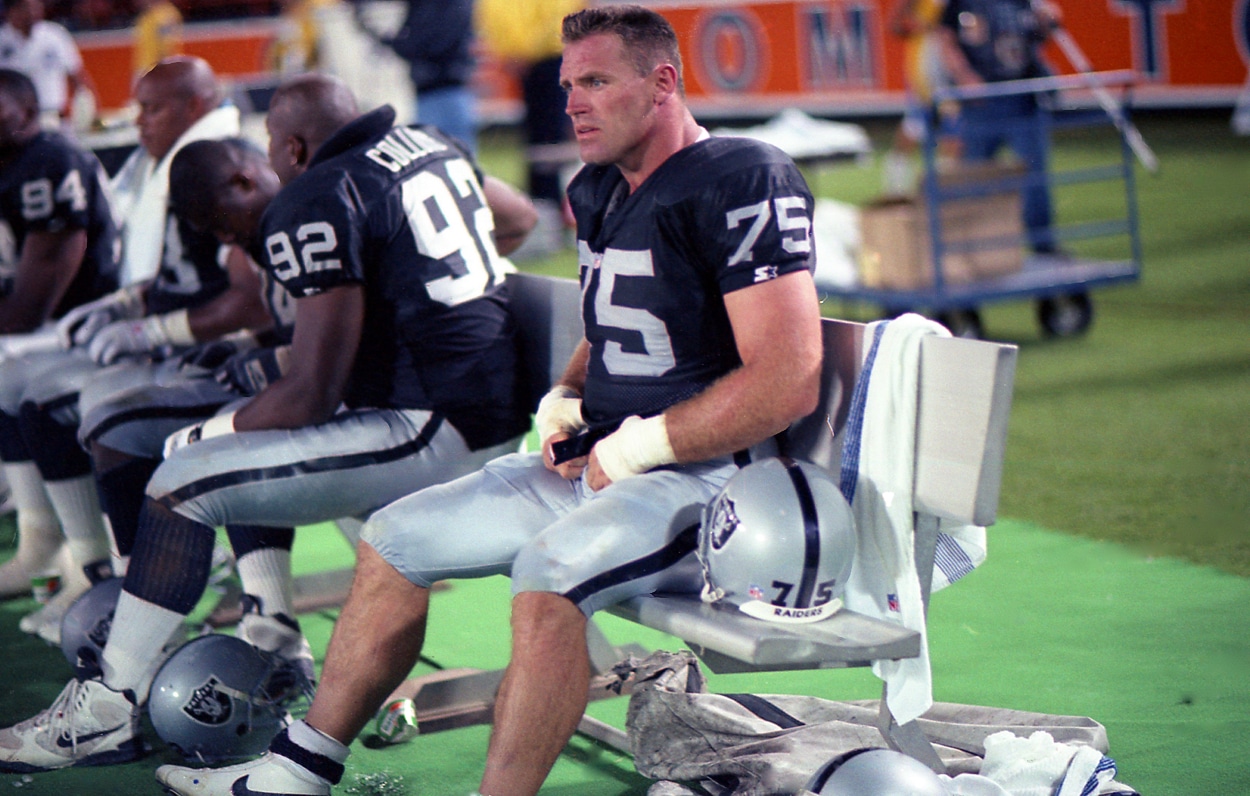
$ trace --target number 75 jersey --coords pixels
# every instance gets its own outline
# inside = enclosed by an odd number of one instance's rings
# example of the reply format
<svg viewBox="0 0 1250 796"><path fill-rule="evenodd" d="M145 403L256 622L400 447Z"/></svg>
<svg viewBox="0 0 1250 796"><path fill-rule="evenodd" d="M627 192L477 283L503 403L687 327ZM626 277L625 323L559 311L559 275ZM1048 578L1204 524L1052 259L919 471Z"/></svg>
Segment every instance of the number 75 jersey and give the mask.
<svg viewBox="0 0 1250 796"><path fill-rule="evenodd" d="M648 416L689 398L741 364L723 300L724 295L800 270L814 271L815 259L812 232L813 197L793 161L778 149L748 138L706 138L669 157L632 195L616 166L585 167L567 191L577 224L583 320L590 353L582 408L590 424L611 424L633 414Z"/></svg>

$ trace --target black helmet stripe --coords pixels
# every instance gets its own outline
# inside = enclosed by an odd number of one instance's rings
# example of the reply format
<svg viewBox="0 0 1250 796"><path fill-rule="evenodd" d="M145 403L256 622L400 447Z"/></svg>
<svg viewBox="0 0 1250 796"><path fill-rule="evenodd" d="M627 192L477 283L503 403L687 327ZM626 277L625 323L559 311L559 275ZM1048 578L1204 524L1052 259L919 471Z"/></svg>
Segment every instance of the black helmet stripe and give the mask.
<svg viewBox="0 0 1250 796"><path fill-rule="evenodd" d="M782 457L781 461L785 466L795 489L799 504L803 525L805 542L803 570L796 598L795 607L800 609L810 607L816 584L820 559L820 537L818 517L814 497L807 477L797 462L787 457Z"/></svg>

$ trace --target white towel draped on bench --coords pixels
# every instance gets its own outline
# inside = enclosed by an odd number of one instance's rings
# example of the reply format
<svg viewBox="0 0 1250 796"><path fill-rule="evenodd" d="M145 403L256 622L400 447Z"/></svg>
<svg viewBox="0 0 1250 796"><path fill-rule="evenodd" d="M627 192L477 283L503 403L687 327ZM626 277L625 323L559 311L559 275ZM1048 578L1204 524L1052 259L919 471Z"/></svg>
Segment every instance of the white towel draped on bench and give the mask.
<svg viewBox="0 0 1250 796"><path fill-rule="evenodd" d="M928 335L950 336L946 328L917 314L906 314L887 322L870 323L865 333L864 362L851 403L840 474L842 490L852 506L857 523L858 548L845 599L846 608L876 618L894 621L921 634L921 652L917 658L876 662L872 670L888 684L888 707L901 725L923 714L933 704L923 598L914 553L913 492L920 348L921 339ZM937 589L961 577L985 559L985 528L942 524L932 588Z"/></svg>

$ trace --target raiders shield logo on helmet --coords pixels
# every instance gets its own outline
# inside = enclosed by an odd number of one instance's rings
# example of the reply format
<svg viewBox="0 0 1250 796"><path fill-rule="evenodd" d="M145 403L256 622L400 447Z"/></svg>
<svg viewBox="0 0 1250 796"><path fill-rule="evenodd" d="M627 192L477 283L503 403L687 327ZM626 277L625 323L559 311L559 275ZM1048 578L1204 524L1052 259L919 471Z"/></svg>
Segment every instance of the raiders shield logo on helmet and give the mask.
<svg viewBox="0 0 1250 796"><path fill-rule="evenodd" d="M204 683L193 691L189 699L182 707L182 711L193 720L211 726L224 724L230 720L233 710L233 702L229 695L220 689L221 682L215 675L211 675Z"/></svg>
<svg viewBox="0 0 1250 796"><path fill-rule="evenodd" d="M735 510L733 498L723 495L711 505L711 515L708 522L710 533L710 542L713 549L720 550L738 527L740 522Z"/></svg>

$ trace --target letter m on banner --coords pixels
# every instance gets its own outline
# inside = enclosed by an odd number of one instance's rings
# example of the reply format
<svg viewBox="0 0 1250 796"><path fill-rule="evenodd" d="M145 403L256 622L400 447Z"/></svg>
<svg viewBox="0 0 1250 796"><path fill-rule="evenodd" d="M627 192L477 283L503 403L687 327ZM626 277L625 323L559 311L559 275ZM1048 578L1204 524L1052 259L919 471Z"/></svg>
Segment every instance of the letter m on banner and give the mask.
<svg viewBox="0 0 1250 796"><path fill-rule="evenodd" d="M875 58L871 25L873 7L859 3L829 3L800 9L800 35L807 57L806 81L809 89L861 88L875 86Z"/></svg>

